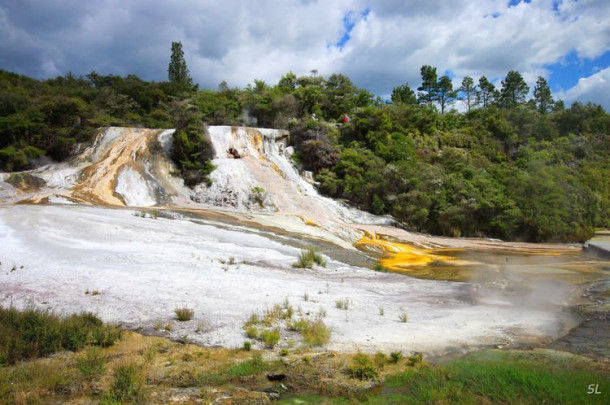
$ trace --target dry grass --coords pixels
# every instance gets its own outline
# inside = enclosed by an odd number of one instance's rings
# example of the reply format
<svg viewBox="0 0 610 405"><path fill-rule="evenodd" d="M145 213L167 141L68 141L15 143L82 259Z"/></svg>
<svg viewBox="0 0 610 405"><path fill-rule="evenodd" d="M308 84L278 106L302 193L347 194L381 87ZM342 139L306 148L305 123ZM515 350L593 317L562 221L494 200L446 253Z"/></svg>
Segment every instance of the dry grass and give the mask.
<svg viewBox="0 0 610 405"><path fill-rule="evenodd" d="M65 352L53 358L40 359L0 368L0 404L95 403L214 403L230 397L233 403L271 403L270 396L262 391L269 387L268 374L282 374L286 376L284 383L292 396L301 392L315 392L322 396L318 402L324 402L324 398L343 396L348 398L337 403L352 403L349 398L365 393L371 384L360 380L383 380L390 374L395 384L423 381L430 395L436 395L440 385L456 384L453 377L450 381L444 369L423 364L420 355L412 355L407 361L400 361L400 355L355 355L330 352L289 352L285 361L270 359L269 355L258 351L245 351L241 349L207 348L173 342L160 337L145 337L133 332L124 332L122 338L111 347L90 349L77 353ZM460 372L494 383L496 362L477 374L480 363L466 363L464 367L452 369L451 376L458 375L459 390L464 388L463 379L459 379ZM479 403L495 403L487 397ZM464 394L456 391L460 399L465 399ZM514 375L506 373L506 382ZM514 380L510 380L509 388L515 386ZM552 380L544 380L544 384L552 384ZM377 403L374 396L369 403ZM597 375L585 375L590 379ZM500 388L494 387L501 394ZM453 403L447 400L442 403Z"/></svg>
<svg viewBox="0 0 610 405"><path fill-rule="evenodd" d="M182 307L180 308L176 308L174 311L176 315L176 319L181 322L188 321L192 319L194 315L194 311L191 309L186 307Z"/></svg>

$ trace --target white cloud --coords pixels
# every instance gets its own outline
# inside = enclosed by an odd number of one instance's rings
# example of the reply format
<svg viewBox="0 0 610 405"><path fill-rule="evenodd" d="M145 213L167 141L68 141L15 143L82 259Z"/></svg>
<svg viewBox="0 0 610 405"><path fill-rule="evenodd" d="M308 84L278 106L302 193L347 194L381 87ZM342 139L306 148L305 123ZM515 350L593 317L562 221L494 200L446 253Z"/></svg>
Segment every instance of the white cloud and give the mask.
<svg viewBox="0 0 610 405"><path fill-rule="evenodd" d="M210 0L155 1L141 0L102 0L95 2L80 2L72 0L48 0L42 3L32 0L0 2L0 34L9 40L0 42L0 67L42 77L56 71L84 74L94 70L104 74L121 74L134 73L147 80L165 80L171 41L182 41L187 62L195 81L206 87L214 87L224 79L232 86L243 86L257 78L274 84L288 70L303 75L316 68L320 74L345 73L358 84L380 95L390 94L392 88L407 82L416 88L420 81L419 68L425 64L436 66L440 75L450 70L459 80L466 75L476 78L485 74L491 81L503 78L509 70L519 70L532 88L538 75L548 76L547 66L573 53L583 58L593 59L609 50L610 26L606 19L610 12L610 3L606 0L563 0L554 11L552 0L524 2L509 8L507 0L264 0L259 1L233 0L216 1ZM371 10L366 18L356 19L348 41L341 50L333 46L344 34L343 18L349 11L359 15L365 10Z"/></svg>
<svg viewBox="0 0 610 405"><path fill-rule="evenodd" d="M591 102L602 105L606 111L610 111L610 68L607 68L599 72L598 72L591 76L579 79L578 83L572 88L557 95L559 99L563 99L567 105L575 101L583 102L581 103Z"/></svg>

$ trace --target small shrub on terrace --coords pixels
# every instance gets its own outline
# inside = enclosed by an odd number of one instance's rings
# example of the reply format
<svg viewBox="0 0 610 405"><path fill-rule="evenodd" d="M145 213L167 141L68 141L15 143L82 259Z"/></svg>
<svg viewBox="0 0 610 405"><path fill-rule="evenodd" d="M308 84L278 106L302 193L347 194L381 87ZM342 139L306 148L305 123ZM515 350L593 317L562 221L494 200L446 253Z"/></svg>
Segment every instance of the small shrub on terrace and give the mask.
<svg viewBox="0 0 610 405"><path fill-rule="evenodd" d="M416 364L422 363L423 359L423 354L421 353L415 353L407 358L410 366L414 366Z"/></svg>
<svg viewBox="0 0 610 405"><path fill-rule="evenodd" d="M324 267L326 266L326 263L322 257L319 253L312 249L308 249L307 251L302 251L298 258L296 263L293 264L293 267L298 268L312 268L314 264Z"/></svg>
<svg viewBox="0 0 610 405"><path fill-rule="evenodd" d="M297 320L293 320L289 327L289 329L294 331L301 332L305 331L310 325L310 322L306 319L300 318Z"/></svg>
<svg viewBox="0 0 610 405"><path fill-rule="evenodd" d="M276 329L269 330L265 330L260 333L260 337L261 339L265 344L267 348L271 349L279 342L280 338L280 332L279 328L274 328Z"/></svg>
<svg viewBox="0 0 610 405"><path fill-rule="evenodd" d="M129 401L138 402L143 402L145 378L141 371L141 367L133 363L118 366L115 370L113 376L113 380L110 391L110 399L124 403Z"/></svg>
<svg viewBox="0 0 610 405"><path fill-rule="evenodd" d="M246 351L250 351L252 345L250 341L244 341L243 345L243 349Z"/></svg>
<svg viewBox="0 0 610 405"><path fill-rule="evenodd" d="M252 313L244 325L244 329L245 328L249 326L255 326L259 324L260 324L261 321L259 317L256 313Z"/></svg>
<svg viewBox="0 0 610 405"><path fill-rule="evenodd" d="M388 270L380 263L376 263L374 267L374 270L380 272L387 272Z"/></svg>
<svg viewBox="0 0 610 405"><path fill-rule="evenodd" d="M349 300L346 298L342 300L338 300L335 302L336 308L346 310L350 309L349 308Z"/></svg>
<svg viewBox="0 0 610 405"><path fill-rule="evenodd" d="M258 339L259 337L259 332L257 327L252 325L253 326L247 326L245 329L246 336L251 339Z"/></svg>
<svg viewBox="0 0 610 405"><path fill-rule="evenodd" d="M381 369L382 368L388 363L388 357L385 353L381 352L377 352L374 357L374 362L377 367Z"/></svg>
<svg viewBox="0 0 610 405"><path fill-rule="evenodd" d="M76 360L76 364L78 369L85 377L90 378L103 372L105 368L105 358L101 352L99 348L91 347L86 352L84 355L80 355Z"/></svg>
<svg viewBox="0 0 610 405"><path fill-rule="evenodd" d="M403 357L402 353L399 351L395 351L397 352L391 352L390 355L391 359L390 361L395 364L399 362Z"/></svg>
<svg viewBox="0 0 610 405"><path fill-rule="evenodd" d="M182 322L184 321L188 321L192 319L194 315L194 311L192 309L185 307L181 307L183 308L176 308L174 311L176 315L177 320Z"/></svg>
<svg viewBox="0 0 610 405"><path fill-rule="evenodd" d="M347 373L350 377L359 379L360 380L367 380L376 379L378 376L378 372L377 368L371 359L366 354L358 353L354 357L352 362L346 370Z"/></svg>
<svg viewBox="0 0 610 405"><path fill-rule="evenodd" d="M331 334L331 330L320 320L314 322L309 324L307 328L303 332L303 339L304 343L310 346L322 346L329 342Z"/></svg>

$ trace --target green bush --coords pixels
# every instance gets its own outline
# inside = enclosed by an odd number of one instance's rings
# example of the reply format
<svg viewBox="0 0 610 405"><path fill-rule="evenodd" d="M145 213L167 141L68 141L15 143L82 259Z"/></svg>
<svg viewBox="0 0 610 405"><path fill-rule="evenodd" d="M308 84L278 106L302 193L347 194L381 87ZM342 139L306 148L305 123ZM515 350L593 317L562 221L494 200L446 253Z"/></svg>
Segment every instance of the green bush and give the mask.
<svg viewBox="0 0 610 405"><path fill-rule="evenodd" d="M86 312L61 318L49 311L38 309L31 307L21 311L12 307L7 309L0 307L0 358L0 364L13 364L19 361L45 356L58 351L65 350L75 351L87 345L110 346L120 337L120 330L114 327L106 325L96 316Z"/></svg>
<svg viewBox="0 0 610 405"><path fill-rule="evenodd" d="M90 378L97 375L102 374L105 368L106 359L102 354L99 348L93 347L88 349L84 355L80 355L76 360L76 364L78 369L85 377Z"/></svg>
<svg viewBox="0 0 610 405"><path fill-rule="evenodd" d="M312 268L314 264L324 267L326 266L326 263L322 257L319 253L312 249L308 249L307 251L302 251L299 256L296 262L291 265L296 268Z"/></svg>
<svg viewBox="0 0 610 405"><path fill-rule="evenodd" d="M349 376L361 380L370 380L378 378L378 372L377 368L374 363L368 355L359 353L354 356L352 363L348 366L346 371Z"/></svg>
<svg viewBox="0 0 610 405"><path fill-rule="evenodd" d="M179 321L183 322L184 321L188 321L192 319L194 315L194 311L192 309L185 307L181 307L183 308L176 308L174 311L176 315L176 319Z"/></svg>
<svg viewBox="0 0 610 405"><path fill-rule="evenodd" d="M391 359L390 361L395 364L401 361L399 360L402 360L403 356L401 352L399 351L395 351L397 352L391 352L390 355Z"/></svg>
<svg viewBox="0 0 610 405"><path fill-rule="evenodd" d="M279 342L280 338L280 332L279 328L273 328L275 329L261 331L259 335L260 339L265 343L266 347L271 349L272 348Z"/></svg>
<svg viewBox="0 0 610 405"><path fill-rule="evenodd" d="M320 320L316 321L308 324L308 325L303 332L303 339L304 343L310 346L322 346L329 342L331 334L331 330Z"/></svg>
<svg viewBox="0 0 610 405"><path fill-rule="evenodd" d="M114 370L112 383L109 394L110 399L123 403L132 401L142 403L144 398L145 377L143 374L139 365L134 363L130 363L128 364L120 365Z"/></svg>

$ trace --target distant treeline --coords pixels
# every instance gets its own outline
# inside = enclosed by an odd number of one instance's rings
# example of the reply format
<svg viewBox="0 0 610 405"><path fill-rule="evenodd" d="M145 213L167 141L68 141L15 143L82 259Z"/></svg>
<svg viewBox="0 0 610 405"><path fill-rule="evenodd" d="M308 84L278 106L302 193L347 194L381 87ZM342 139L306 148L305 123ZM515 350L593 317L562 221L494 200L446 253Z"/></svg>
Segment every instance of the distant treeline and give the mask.
<svg viewBox="0 0 610 405"><path fill-rule="evenodd" d="M498 90L485 78L465 78L460 89L454 89L446 76L438 78L434 67L422 66L422 84L414 92L407 83L395 88L391 100L385 101L356 86L343 74L298 76L289 72L273 86L258 80L244 89L230 88L224 81L217 90L198 90L190 86L168 82L150 83L135 77L102 76L94 73L78 79L71 75L40 81L0 70L0 169L7 171L29 169L37 157L47 155L58 161L67 158L77 143L90 140L97 127L113 125L177 128L172 155L189 186L204 180L213 168L209 161L212 149L203 135L204 125L246 125L289 129L297 151L294 159L303 169L313 171L321 192L377 214L390 214L408 229L449 236L483 236L534 241L583 241L592 235L595 227L610 227L610 117L600 105L575 103L568 108L553 99L545 80L539 78L528 101L529 88L518 72L510 71ZM464 113L451 108L459 98L463 101Z"/></svg>

